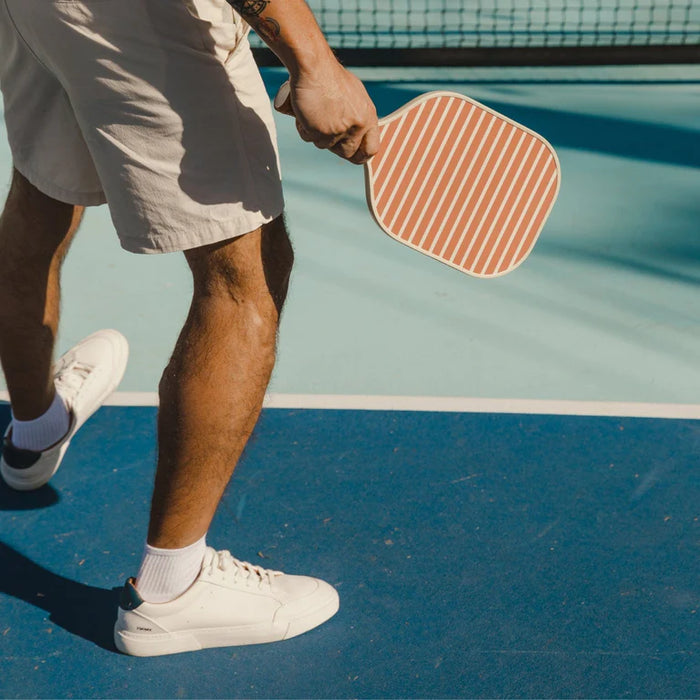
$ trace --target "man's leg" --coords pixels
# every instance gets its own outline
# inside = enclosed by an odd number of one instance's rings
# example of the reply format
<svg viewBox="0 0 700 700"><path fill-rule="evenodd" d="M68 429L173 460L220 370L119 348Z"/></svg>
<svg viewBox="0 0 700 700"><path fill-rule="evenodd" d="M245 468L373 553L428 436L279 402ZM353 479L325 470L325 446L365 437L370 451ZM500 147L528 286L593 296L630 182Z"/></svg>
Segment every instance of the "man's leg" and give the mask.
<svg viewBox="0 0 700 700"><path fill-rule="evenodd" d="M7 484L17 490L35 490L48 482L59 467L73 435L116 387L125 372L128 350L126 339L115 330L98 331L74 346L53 364L53 354L59 319L61 265L80 222L85 207L63 203L45 195L15 170L5 210L0 218L0 358L10 396L13 416L0 459L0 473Z"/></svg>
<svg viewBox="0 0 700 700"><path fill-rule="evenodd" d="M139 575L125 584L115 625L116 648L131 655L150 656L214 647L278 641L299 635L327 621L339 608L339 597L332 585L314 577L289 575L237 560L226 550L217 551L204 545L204 537L225 487L257 419L274 361L277 326L292 264L291 248L281 220L229 242L199 249L186 254L194 277L194 295L189 315L160 386L159 457L148 542Z"/></svg>
<svg viewBox="0 0 700 700"><path fill-rule="evenodd" d="M59 318L61 265L79 225L84 208L57 201L42 193L15 170L6 206L0 218L0 358L11 400L14 417L22 421L33 420L45 413L54 400L55 392L52 375L52 362Z"/></svg>
<svg viewBox="0 0 700 700"><path fill-rule="evenodd" d="M292 249L281 217L258 230L226 242L189 251L185 254L193 274L194 290L190 312L160 385L159 454L148 539L150 545L160 548L182 548L195 542L204 536L239 457L256 423L275 359L275 347L279 316L286 294L293 258Z"/></svg>

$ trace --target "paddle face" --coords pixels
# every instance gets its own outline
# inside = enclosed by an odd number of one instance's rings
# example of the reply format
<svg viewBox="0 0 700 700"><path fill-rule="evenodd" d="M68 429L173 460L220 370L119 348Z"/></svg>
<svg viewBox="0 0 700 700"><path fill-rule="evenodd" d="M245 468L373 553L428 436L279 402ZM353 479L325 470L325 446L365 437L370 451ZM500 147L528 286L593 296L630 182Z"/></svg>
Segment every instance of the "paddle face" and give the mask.
<svg viewBox="0 0 700 700"><path fill-rule="evenodd" d="M431 92L417 98L381 121L381 149L365 166L367 199L371 212L381 228L398 241L471 275L485 277L501 276L517 267L530 253L553 205L559 188L559 164L553 148L538 135L461 94L445 92Z"/></svg>

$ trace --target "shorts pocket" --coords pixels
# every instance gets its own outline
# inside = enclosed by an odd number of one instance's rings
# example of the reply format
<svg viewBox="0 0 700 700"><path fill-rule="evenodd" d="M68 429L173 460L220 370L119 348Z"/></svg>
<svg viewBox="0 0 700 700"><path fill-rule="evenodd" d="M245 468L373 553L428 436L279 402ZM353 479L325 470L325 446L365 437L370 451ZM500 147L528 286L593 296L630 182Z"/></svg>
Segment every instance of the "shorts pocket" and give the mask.
<svg viewBox="0 0 700 700"><path fill-rule="evenodd" d="M249 25L240 17L226 0L182 0L189 12L199 25L205 47L210 52L215 54L222 63L227 63L248 33Z"/></svg>

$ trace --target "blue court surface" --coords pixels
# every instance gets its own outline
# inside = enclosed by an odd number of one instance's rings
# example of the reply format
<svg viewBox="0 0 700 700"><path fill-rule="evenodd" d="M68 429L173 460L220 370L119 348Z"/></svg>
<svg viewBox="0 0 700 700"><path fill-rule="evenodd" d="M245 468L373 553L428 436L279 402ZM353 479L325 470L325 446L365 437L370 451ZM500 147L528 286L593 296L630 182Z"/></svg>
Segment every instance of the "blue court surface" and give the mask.
<svg viewBox="0 0 700 700"><path fill-rule="evenodd" d="M342 609L329 623L303 636L279 644L212 650L156 659L135 659L117 654L110 639L119 585L137 570L145 533L155 457L155 389L187 310L191 283L182 256L133 256L120 250L105 207L90 210L65 266L60 352L99 327L118 327L131 341L131 362L119 393L83 427L51 485L31 494L17 494L0 485L0 697L392 698L397 697L700 698L700 508L700 296L699 67L674 68L361 70L382 115L429 88L462 91L540 132L555 145L563 167L560 198L531 258L513 274L492 281L472 280L393 242L375 227L365 210L361 171L299 141L291 119L278 118L288 217L298 259L280 335L279 359L266 408L216 517L208 541L258 565L322 577L339 588ZM10 157L0 119L0 165L9 177ZM271 96L284 78L280 70L263 73ZM7 402L0 404L0 429L10 420Z"/></svg>
<svg viewBox="0 0 700 700"><path fill-rule="evenodd" d="M3 526L1 591L2 595L3 697L692 697L698 696L698 605L697 571L700 429L694 421L406 412L267 409L219 511L209 539L229 542L243 555L266 567L313 572L339 587L342 611L322 628L283 643L151 659L129 659L113 651L111 633L116 599L115 578L133 573L140 553L134 548L147 524L147 485L152 471L155 409L106 407L84 428L51 486L31 496L0 490Z"/></svg>

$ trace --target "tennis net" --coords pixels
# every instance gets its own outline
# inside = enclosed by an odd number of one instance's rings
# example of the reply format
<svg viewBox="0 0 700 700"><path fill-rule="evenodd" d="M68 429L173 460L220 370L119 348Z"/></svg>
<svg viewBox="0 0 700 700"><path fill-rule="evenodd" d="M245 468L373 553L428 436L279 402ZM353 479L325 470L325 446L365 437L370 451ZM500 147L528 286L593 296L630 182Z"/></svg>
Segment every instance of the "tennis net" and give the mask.
<svg viewBox="0 0 700 700"><path fill-rule="evenodd" d="M642 0L308 0L331 45L347 63L357 65L534 65L624 63L691 63L700 61L700 0L668 1Z"/></svg>

